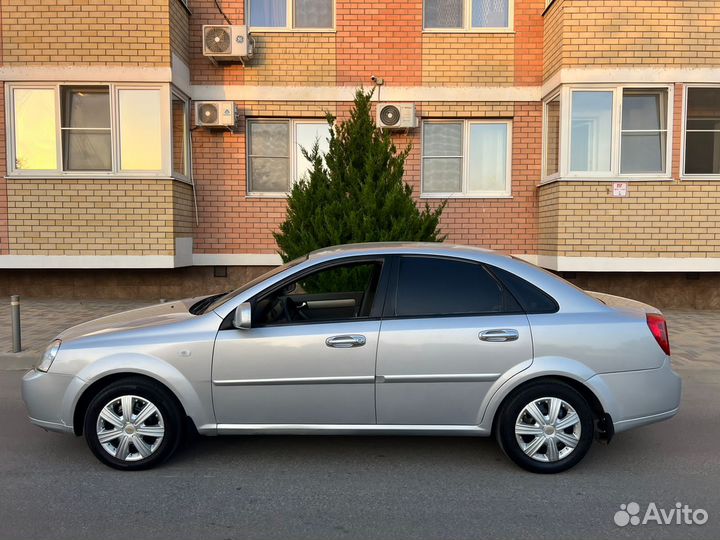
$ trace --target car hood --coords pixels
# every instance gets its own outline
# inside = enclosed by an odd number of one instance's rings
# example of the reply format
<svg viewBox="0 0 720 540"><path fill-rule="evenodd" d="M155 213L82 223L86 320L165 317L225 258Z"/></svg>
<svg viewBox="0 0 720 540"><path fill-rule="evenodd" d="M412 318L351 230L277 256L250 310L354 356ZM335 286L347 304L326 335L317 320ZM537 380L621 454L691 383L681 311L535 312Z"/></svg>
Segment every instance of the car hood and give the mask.
<svg viewBox="0 0 720 540"><path fill-rule="evenodd" d="M60 333L57 337L65 342L81 338L142 328L147 328L176 322L193 317L189 310L192 305L204 297L197 297L159 304L123 312L103 317L74 326Z"/></svg>
<svg viewBox="0 0 720 540"><path fill-rule="evenodd" d="M662 314L659 309L647 304L627 298L613 295L591 291L585 291L586 293L600 301L609 307L626 310L645 313L651 313Z"/></svg>

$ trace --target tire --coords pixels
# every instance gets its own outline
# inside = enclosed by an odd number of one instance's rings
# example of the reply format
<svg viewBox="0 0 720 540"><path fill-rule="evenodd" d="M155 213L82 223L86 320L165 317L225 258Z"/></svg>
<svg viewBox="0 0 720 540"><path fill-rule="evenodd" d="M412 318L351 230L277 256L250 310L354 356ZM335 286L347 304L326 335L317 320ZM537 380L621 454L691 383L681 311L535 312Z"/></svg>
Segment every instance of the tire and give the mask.
<svg viewBox="0 0 720 540"><path fill-rule="evenodd" d="M496 437L501 448L507 456L519 466L531 472L549 474L565 471L580 462L591 446L594 435L594 419L592 411L584 397L572 387L561 382L538 382L522 387L507 399L497 416ZM556 421L551 420L554 413Z"/></svg>
<svg viewBox="0 0 720 540"><path fill-rule="evenodd" d="M175 452L182 437L182 412L171 394L160 385L139 377L129 377L112 383L100 391L90 402L85 415L84 424L84 434L89 447L99 460L109 466L121 470L141 470L151 468L165 461ZM124 409L124 405L131 410L129 419Z"/></svg>

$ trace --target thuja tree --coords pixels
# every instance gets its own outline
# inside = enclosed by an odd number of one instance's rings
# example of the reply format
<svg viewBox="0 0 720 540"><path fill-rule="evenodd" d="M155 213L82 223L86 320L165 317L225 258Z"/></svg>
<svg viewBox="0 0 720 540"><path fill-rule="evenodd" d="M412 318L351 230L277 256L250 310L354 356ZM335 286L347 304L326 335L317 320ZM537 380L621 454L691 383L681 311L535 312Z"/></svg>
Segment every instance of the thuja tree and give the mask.
<svg viewBox="0 0 720 540"><path fill-rule="evenodd" d="M371 113L372 92L357 90L353 108L348 119L341 122L328 113L327 120L330 126L329 149L323 157L317 143L310 149L302 149L303 155L311 162L311 169L305 178L295 184L288 199L286 218L274 236L283 260L288 261L320 248L340 244L386 241L423 241L434 242L443 240L438 226L444 203L432 210L427 203L419 210L412 197L412 188L403 180L404 166L410 150L410 146L401 151L397 150L388 133L377 128Z"/></svg>

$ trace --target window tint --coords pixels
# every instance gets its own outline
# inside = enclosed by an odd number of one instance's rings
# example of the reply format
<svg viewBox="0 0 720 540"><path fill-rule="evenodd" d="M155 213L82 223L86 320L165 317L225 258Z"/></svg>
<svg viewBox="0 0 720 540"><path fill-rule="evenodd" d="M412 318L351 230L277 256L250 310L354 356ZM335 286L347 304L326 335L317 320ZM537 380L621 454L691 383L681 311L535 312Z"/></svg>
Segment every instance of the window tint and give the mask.
<svg viewBox="0 0 720 540"><path fill-rule="evenodd" d="M259 326L294 323L350 320L369 316L371 311L381 271L381 263L372 261L343 264L321 269L286 285L259 298L254 304L253 323Z"/></svg>
<svg viewBox="0 0 720 540"><path fill-rule="evenodd" d="M559 308L554 299L537 287L512 273L492 266L491 270L503 283L521 305L527 314L537 313L555 313Z"/></svg>
<svg viewBox="0 0 720 540"><path fill-rule="evenodd" d="M499 282L479 264L438 258L401 257L399 270L395 312L397 316L424 316L514 312L521 311L520 307L503 289Z"/></svg>
<svg viewBox="0 0 720 540"><path fill-rule="evenodd" d="M63 156L64 169L71 171L84 171L88 170L109 171L112 167L111 142L111 129L109 87L105 86L93 86L89 87L61 87L62 104L61 117Z"/></svg>
<svg viewBox="0 0 720 540"><path fill-rule="evenodd" d="M687 96L687 112L685 158L685 174L720 174L720 88L689 88Z"/></svg>

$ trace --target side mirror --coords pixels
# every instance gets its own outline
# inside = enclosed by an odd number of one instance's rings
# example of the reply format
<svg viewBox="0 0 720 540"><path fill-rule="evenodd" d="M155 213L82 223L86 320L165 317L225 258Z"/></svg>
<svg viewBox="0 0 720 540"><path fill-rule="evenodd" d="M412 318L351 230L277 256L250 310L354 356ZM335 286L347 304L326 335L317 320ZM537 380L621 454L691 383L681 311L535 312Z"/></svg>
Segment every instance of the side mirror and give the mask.
<svg viewBox="0 0 720 540"><path fill-rule="evenodd" d="M241 304L236 308L233 319L233 326L237 329L251 329L251 316L252 308L250 302L246 302Z"/></svg>

